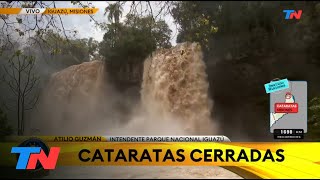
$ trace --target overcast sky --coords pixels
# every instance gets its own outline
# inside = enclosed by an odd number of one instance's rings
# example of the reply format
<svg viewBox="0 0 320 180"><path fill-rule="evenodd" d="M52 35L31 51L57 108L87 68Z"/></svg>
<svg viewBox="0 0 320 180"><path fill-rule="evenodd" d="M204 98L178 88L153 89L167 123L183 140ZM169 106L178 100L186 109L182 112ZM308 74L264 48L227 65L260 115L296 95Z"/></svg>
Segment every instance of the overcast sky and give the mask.
<svg viewBox="0 0 320 180"><path fill-rule="evenodd" d="M104 32L99 29L95 27L94 22L90 22L90 17L87 15L69 15L65 16L61 16L64 23L65 28L68 29L75 29L79 32L78 34L79 38L92 37L100 42L103 38ZM114 3L111 1L92 1L91 3L97 8L99 8L99 11L94 15L94 19L95 19L99 22L106 22L107 20L107 15L104 15L104 10L108 5L110 3ZM172 17L173 16L167 15L163 17L166 22L169 26L172 31L171 40L172 45L176 45L177 28ZM127 1L123 8L123 15L122 20L124 19L126 14L128 13L130 9L131 1ZM72 5L70 1L66 1L64 2L57 2L57 7L74 7L74 5ZM151 5L155 14L159 11L159 7L157 6L157 2L152 2Z"/></svg>

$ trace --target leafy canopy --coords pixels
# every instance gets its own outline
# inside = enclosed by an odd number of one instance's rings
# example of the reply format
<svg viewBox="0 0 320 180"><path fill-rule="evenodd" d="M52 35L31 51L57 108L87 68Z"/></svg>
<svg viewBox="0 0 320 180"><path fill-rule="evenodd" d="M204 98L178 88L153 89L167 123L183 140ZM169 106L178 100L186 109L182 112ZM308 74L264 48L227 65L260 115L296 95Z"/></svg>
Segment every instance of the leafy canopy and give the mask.
<svg viewBox="0 0 320 180"><path fill-rule="evenodd" d="M107 25L107 31L104 36L103 40L100 45L100 54L104 55L105 60L109 62L117 63L132 61L141 61L158 48L166 48L171 47L170 39L171 31L165 21L156 21L150 16L142 17L135 15L130 14L126 16L126 20L122 23L112 23Z"/></svg>

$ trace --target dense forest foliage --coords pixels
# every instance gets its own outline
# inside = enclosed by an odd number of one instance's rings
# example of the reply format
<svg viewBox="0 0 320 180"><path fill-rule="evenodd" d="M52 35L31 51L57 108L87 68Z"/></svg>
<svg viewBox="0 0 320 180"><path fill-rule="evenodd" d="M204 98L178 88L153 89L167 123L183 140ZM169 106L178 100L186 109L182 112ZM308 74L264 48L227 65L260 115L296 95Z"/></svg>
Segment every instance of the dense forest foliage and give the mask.
<svg viewBox="0 0 320 180"><path fill-rule="evenodd" d="M178 27L177 43L189 41L200 42L204 51L204 59L206 63L211 95L215 102L215 106L213 115L222 125L223 133L232 138L245 131L249 137L261 138L268 136L269 129L268 120L269 99L263 88L264 84L276 78L287 78L291 80L308 80L309 116L309 128L307 138L316 139L320 138L319 124L320 120L319 98L320 86L318 78L320 74L320 3L316 1L244 1L240 2L220 1L163 1L160 8L160 12L170 14ZM6 30L1 36L1 60L2 64L19 49L24 49L24 53L28 56L36 55L35 75L40 77L43 85L52 73L60 70L69 66L92 60L104 60L115 83L139 86L142 74L142 61L158 48L167 48L172 46L170 40L172 33L167 23L155 14L142 15L134 11L124 15L124 1L118 1L106 7L105 22L98 25L106 32L101 43L91 38L82 39L76 38L68 38L62 28L58 29L52 25L37 27L33 31L38 33L30 37L33 43L26 45L9 43ZM283 10L286 9L304 10L301 19L285 20ZM38 2L26 1L24 6L40 6ZM18 30L19 35L23 36L31 30ZM145 8L152 12L152 8L146 0ZM72 1L74 5L87 6L80 2ZM16 18L17 23L22 24L26 21ZM138 2L132 2L132 7L137 7ZM120 21L122 16L126 17L124 21ZM0 20L7 22L4 16Z"/></svg>
<svg viewBox="0 0 320 180"><path fill-rule="evenodd" d="M106 25L106 32L102 41L99 46L99 51L106 61L108 72L113 75L109 77L114 81L121 82L123 81L137 83L141 82L142 72L142 63L145 58L158 48L166 48L171 47L170 39L171 31L165 21L162 20L156 21L150 16L143 17L132 14L128 14L124 22L122 23L116 21ZM120 17L113 17L114 20ZM108 18L111 20L112 16ZM125 75L122 73L128 73Z"/></svg>
<svg viewBox="0 0 320 180"><path fill-rule="evenodd" d="M291 80L308 80L309 116L309 129L307 137L319 137L319 110L318 105L319 89L320 61L319 53L320 41L320 3L314 1L296 2L231 2L227 1L219 2L190 2L177 2L172 10L173 16L181 28L176 42L194 41L200 42L205 51L205 60L207 64L212 96L216 103L217 113L223 117L220 124L225 124L226 133L231 132L234 128L230 127L229 123L239 127L244 131L247 131L250 137L258 136L264 134L257 131L268 132L268 125L266 109L268 109L269 102L262 85L276 78L287 78ZM301 9L303 13L300 20L285 20L283 9ZM233 109L234 113L230 113L227 109Z"/></svg>

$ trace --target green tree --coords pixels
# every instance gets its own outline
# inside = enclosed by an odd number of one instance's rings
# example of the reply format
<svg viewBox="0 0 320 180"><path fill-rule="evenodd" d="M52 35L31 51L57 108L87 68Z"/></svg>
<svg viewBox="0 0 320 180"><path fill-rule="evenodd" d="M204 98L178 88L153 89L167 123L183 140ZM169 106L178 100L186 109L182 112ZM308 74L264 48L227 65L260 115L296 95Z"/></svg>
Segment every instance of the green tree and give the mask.
<svg viewBox="0 0 320 180"><path fill-rule="evenodd" d="M108 19L110 23L111 21L112 27L111 29L109 25L108 27L108 31L112 31L113 35L113 41L118 41L119 39L119 29L121 28L120 19L121 15L122 17L122 13L123 9L119 2L118 2L111 4L105 8L105 16L108 12Z"/></svg>
<svg viewBox="0 0 320 180"><path fill-rule="evenodd" d="M0 34L3 34L5 38L0 37L0 53L2 49L3 50L16 48L13 45L18 41L19 41L17 37L25 38L33 36L34 33L37 33L40 38L49 30L52 30L60 34L66 38L70 37L75 34L76 31L74 31L71 29L66 28L61 18L64 16L58 15L48 14L44 14L41 16L18 16L10 18L8 15L0 15L0 21L3 26L0 31ZM12 7L21 8L56 8L57 6L55 1L50 2L40 1L2 1L0 4L0 8L8 8ZM3 45L1 42L3 40L9 41ZM73 1L72 4L75 5L78 3ZM35 43L39 43L36 40ZM14 49L15 51L19 49Z"/></svg>
<svg viewBox="0 0 320 180"><path fill-rule="evenodd" d="M67 67L85 62L92 60L101 59L98 53L98 47L99 43L95 40L91 38L85 38L81 39L73 38L67 39L59 34L52 31L47 31L46 34L41 37L35 36L30 39L30 41L36 41L39 43L32 43L32 45L25 48L27 52L31 55L35 55L40 61L37 63L45 65L50 68L51 72L58 71Z"/></svg>
<svg viewBox="0 0 320 180"><path fill-rule="evenodd" d="M201 43L204 47L208 48L208 40L211 35L215 34L218 30L217 24L213 17L211 13L206 11L203 7L204 2L190 1L182 1L175 4L175 6L172 11L173 12L173 16L175 20L180 26L180 31L177 37L177 43L188 41L194 42L193 41ZM215 5L212 9L214 10L216 7ZM214 5L214 3L211 4Z"/></svg>
<svg viewBox="0 0 320 180"><path fill-rule="evenodd" d="M91 37L92 38L87 39L89 40L85 39L85 43L88 47L88 51L90 58L90 60L102 60L102 56L100 55L98 50L99 46L99 42L96 40L95 40Z"/></svg>
<svg viewBox="0 0 320 180"><path fill-rule="evenodd" d="M155 22L152 17L148 16L144 17L128 14L125 21L126 22L117 24L113 23L107 25L107 31L104 36L103 40L100 44L100 53L105 59L108 65L109 71L113 76L123 76L123 72L127 72L132 73L136 67L142 67L142 61L156 49L159 48L166 48L171 46L170 39L171 31L167 24L163 21L159 21ZM136 76L140 76L142 72L138 72ZM115 29L117 29L117 33L115 33ZM133 79L139 79L138 77ZM132 76L136 75L130 74ZM129 78L129 75L126 77Z"/></svg>
<svg viewBox="0 0 320 180"><path fill-rule="evenodd" d="M117 24L119 23L120 19L120 18L122 15L123 8L122 7L119 2L111 4L105 8L105 15L108 11L108 20L113 23L113 22Z"/></svg>
<svg viewBox="0 0 320 180"><path fill-rule="evenodd" d="M33 109L38 100L39 94L38 92L34 93L36 91L39 84L39 78L34 71L35 69L35 57L31 56L24 55L22 51L18 50L8 61L8 64L3 66L3 68L6 73L3 77L3 82L5 82L10 90L13 97L8 103L6 107L16 113L18 130L18 135L23 135L25 126L26 111ZM13 103L14 105L10 104Z"/></svg>
<svg viewBox="0 0 320 180"><path fill-rule="evenodd" d="M225 56L229 53L232 57L239 58L262 54L281 53L294 50L304 51L306 40L317 41L318 35L317 26L319 26L319 17L315 16L317 9L317 2L266 2L262 1L258 2L240 2L218 1L213 2L195 1L189 1L187 2L177 2L172 10L175 21L181 26L179 34L177 38L178 42L189 41L199 41L203 46L215 51L215 56ZM303 16L301 21L289 21L284 19L283 9L299 9L303 8ZM313 44L312 47L318 47ZM312 35L315 35L312 40Z"/></svg>
<svg viewBox="0 0 320 180"><path fill-rule="evenodd" d="M144 58L157 48L165 48L171 46L170 39L171 31L167 24L163 21L154 22L153 18L149 16L145 17L141 17L129 14L126 19L124 23L119 24L119 33L116 35L114 29L117 28L114 23L108 25L107 31L104 36L103 40L100 45L100 53L108 60L113 60L124 59L139 58L140 60Z"/></svg>
<svg viewBox="0 0 320 180"><path fill-rule="evenodd" d="M250 1L233 2L229 1L191 1L185 2L179 1L174 4L172 14L175 21L180 27L177 42L192 41L200 42L205 51L204 56L207 65L208 79L210 84L209 89L215 101L215 108L222 110L217 112L217 116L221 116L221 128L226 135L233 135L233 129L227 125L232 124L253 124L245 127L239 126L239 131L246 133L250 137L267 136L267 124L264 117L265 109L268 109L268 103L258 103L266 96L261 87L261 85L275 78L284 78L308 81L309 97L319 97L319 91L318 80L320 69L314 65L319 65L320 59L319 49L320 45L320 20L320 3L313 1L288 1L284 2ZM283 10L286 9L304 10L300 20L285 20ZM230 107L225 105L226 100L235 106L235 111L241 112L236 118L225 112ZM250 113L243 106L243 99L250 109L258 108ZM234 94L234 89L238 90Z"/></svg>

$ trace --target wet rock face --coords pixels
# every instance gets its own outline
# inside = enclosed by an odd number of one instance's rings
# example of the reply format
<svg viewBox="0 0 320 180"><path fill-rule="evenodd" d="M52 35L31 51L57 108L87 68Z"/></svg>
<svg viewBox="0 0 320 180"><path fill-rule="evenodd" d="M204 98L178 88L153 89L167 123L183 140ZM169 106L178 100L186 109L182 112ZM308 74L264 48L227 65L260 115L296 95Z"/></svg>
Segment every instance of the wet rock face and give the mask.
<svg viewBox="0 0 320 180"><path fill-rule="evenodd" d="M210 93L215 101L215 105L213 115L220 125L220 133L227 136L234 141L255 141L272 139L268 125L269 121L268 117L269 105L269 96L265 93L263 85L268 82L269 78L266 72L266 66L259 65L258 62L262 61L264 62L269 59L261 60L263 57L257 57L255 58L229 61L224 60L214 65L208 66L208 72L210 87Z"/></svg>
<svg viewBox="0 0 320 180"><path fill-rule="evenodd" d="M140 88L141 86L143 70L143 59L132 59L127 62L123 63L119 63L115 61L106 61L105 66L106 75L108 76L108 83L111 83L118 92L126 94L128 90L132 95L132 89ZM139 91L136 91L134 95L137 97L140 97Z"/></svg>

